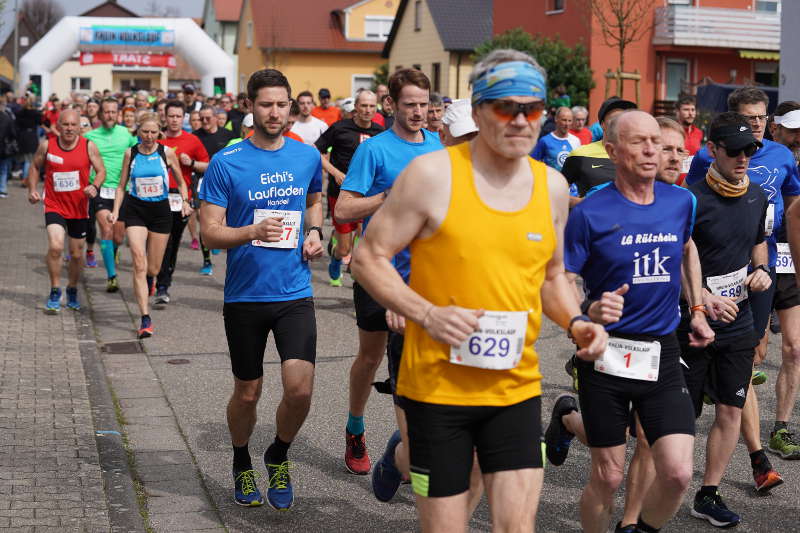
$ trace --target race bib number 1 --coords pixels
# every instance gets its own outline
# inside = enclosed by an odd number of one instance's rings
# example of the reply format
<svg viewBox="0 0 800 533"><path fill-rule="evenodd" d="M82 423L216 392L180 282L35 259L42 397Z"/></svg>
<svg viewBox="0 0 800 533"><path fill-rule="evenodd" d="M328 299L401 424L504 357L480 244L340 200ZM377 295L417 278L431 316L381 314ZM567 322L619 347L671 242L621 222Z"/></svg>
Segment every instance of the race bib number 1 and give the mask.
<svg viewBox="0 0 800 533"><path fill-rule="evenodd" d="M777 242L777 249L776 273L781 274L793 274L796 272L788 243Z"/></svg>
<svg viewBox="0 0 800 533"><path fill-rule="evenodd" d="M301 211L259 209L255 209L254 214L254 224L257 224L267 218L282 218L283 230L280 241L276 242L266 242L259 240L253 240L251 245L255 246L273 248L287 248L292 249L298 247L301 218Z"/></svg>
<svg viewBox="0 0 800 533"><path fill-rule="evenodd" d="M171 212L179 212L182 210L183 202L181 195L178 193L169 193L168 198Z"/></svg>
<svg viewBox="0 0 800 533"><path fill-rule="evenodd" d="M747 275L747 265L740 270L719 276L713 276L706 279L707 286L712 293L718 296L722 296L732 298L736 304L748 298L748 292L745 283Z"/></svg>
<svg viewBox="0 0 800 533"><path fill-rule="evenodd" d="M455 364L495 370L508 370L516 367L522 356L524 345L529 313L525 311L519 312L486 311L479 321L479 329L472 334L458 347L451 347L450 362Z"/></svg>
<svg viewBox="0 0 800 533"><path fill-rule="evenodd" d="M53 172L53 180L54 190L57 192L69 192L78 190L80 186L79 179L79 171L70 171L66 172Z"/></svg>
<svg viewBox="0 0 800 533"><path fill-rule="evenodd" d="M611 337L610 336L606 350L601 358L595 361L594 366L596 371L619 377L648 381L657 381L659 372L661 344L657 341L651 342L629 340Z"/></svg>

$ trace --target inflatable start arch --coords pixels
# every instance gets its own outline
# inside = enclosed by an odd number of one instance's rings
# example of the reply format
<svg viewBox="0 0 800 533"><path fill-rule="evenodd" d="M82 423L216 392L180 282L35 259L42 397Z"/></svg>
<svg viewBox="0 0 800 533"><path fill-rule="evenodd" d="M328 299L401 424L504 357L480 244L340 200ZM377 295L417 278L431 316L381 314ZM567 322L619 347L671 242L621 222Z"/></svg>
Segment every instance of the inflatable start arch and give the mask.
<svg viewBox="0 0 800 533"><path fill-rule="evenodd" d="M42 99L46 99L51 92L51 76L53 71L73 56L74 52L149 53L173 52L182 55L201 76L201 89L206 94L213 94L215 84L222 87L224 91L234 90L236 86L234 77L235 66L232 58L220 47L190 18L77 17L69 16L63 18L26 53L20 59L20 82L23 87L35 76L40 77Z"/></svg>

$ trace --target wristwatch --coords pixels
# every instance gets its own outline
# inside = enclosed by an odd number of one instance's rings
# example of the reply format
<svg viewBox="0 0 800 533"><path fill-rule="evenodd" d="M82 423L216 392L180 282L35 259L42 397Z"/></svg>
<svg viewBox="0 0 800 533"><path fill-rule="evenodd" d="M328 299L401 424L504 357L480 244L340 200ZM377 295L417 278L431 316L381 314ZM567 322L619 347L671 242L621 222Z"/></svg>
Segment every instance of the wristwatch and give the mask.
<svg viewBox="0 0 800 533"><path fill-rule="evenodd" d="M759 269L764 271L765 273L770 274L771 272L769 268L766 264L760 264L755 267L754 270Z"/></svg>
<svg viewBox="0 0 800 533"><path fill-rule="evenodd" d="M308 229L308 230L306 234L307 236L311 231L315 230L318 232L320 240L324 240L323 232L321 227L317 226L313 226Z"/></svg>

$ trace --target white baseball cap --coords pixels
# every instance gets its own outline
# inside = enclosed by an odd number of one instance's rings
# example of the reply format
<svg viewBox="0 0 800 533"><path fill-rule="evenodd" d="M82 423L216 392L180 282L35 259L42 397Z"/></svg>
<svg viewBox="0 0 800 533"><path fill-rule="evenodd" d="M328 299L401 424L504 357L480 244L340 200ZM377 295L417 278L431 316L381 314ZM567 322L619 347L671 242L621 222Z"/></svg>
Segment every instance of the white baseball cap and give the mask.
<svg viewBox="0 0 800 533"><path fill-rule="evenodd" d="M253 115L252 113L247 113L249 114L245 115L242 121L242 125L249 128L253 127L254 122Z"/></svg>
<svg viewBox="0 0 800 533"><path fill-rule="evenodd" d="M774 119L775 124L778 124L788 129L795 129L800 128L800 110L794 110L780 116L775 116Z"/></svg>
<svg viewBox="0 0 800 533"><path fill-rule="evenodd" d="M344 112L352 112L355 108L354 102L354 98L350 97L352 98L347 98L343 100L341 106Z"/></svg>
<svg viewBox="0 0 800 533"><path fill-rule="evenodd" d="M450 133L453 137L459 137L479 130L472 118L472 107L469 99L459 99L452 102L446 110L442 119L444 124L448 126Z"/></svg>

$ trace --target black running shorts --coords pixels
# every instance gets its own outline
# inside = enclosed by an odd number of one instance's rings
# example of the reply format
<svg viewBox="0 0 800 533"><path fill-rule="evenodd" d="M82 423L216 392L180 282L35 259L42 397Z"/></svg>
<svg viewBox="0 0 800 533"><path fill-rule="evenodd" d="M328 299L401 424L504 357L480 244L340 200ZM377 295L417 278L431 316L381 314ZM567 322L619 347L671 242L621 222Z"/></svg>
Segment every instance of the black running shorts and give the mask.
<svg viewBox="0 0 800 533"><path fill-rule="evenodd" d="M89 228L89 219L65 219L61 214L54 212L45 212L45 225L48 226L52 224L56 224L64 227L68 236L73 239L85 239Z"/></svg>
<svg viewBox="0 0 800 533"><path fill-rule="evenodd" d="M127 227L138 226L142 226L146 227L148 231L156 233L167 234L171 232L173 217L169 205L169 201L166 199L160 201L152 202L144 201L127 194L120 209L119 220L125 223Z"/></svg>
<svg viewBox="0 0 800 533"><path fill-rule="evenodd" d="M679 362L679 346L675 333L660 337L633 335L624 335L614 332L614 336L633 340L656 341L661 342L661 355L658 380L654 382L618 377L595 371L594 363L575 358L578 371L580 404L589 447L609 447L625 444L627 431L631 424L631 405L638 415L648 441L652 445L661 437L672 434L685 434L694 435L695 427L692 404Z"/></svg>
<svg viewBox="0 0 800 533"><path fill-rule="evenodd" d="M516 404L502 407L486 406L456 406L425 403L401 398L401 405L405 411L408 426L411 480L414 492L423 497L442 497L455 495L468 491L473 461L473 450L477 451L481 471L485 473L543 467L541 436L541 400L538 396Z"/></svg>
<svg viewBox="0 0 800 533"><path fill-rule="evenodd" d="M313 298L308 298L283 302L239 302L225 303L223 307L224 322L233 373L236 378L246 381L262 378L264 353L270 330L274 333L276 347L282 363L290 359L299 359L315 363L317 333Z"/></svg>
<svg viewBox="0 0 800 533"><path fill-rule="evenodd" d="M368 332L379 331L389 331L385 316L386 310L376 301L371 296L359 283L353 282L353 296L356 315L356 321L358 328Z"/></svg>
<svg viewBox="0 0 800 533"><path fill-rule="evenodd" d="M773 299L776 288L776 274L772 271L770 275L772 282L770 286L766 291L760 292L750 292L748 297L753 315L754 329L759 340L765 335L767 326L769 321L769 317L773 306Z"/></svg>
<svg viewBox="0 0 800 533"><path fill-rule="evenodd" d="M402 406L396 393L399 370L401 361L404 343L404 336L390 331L387 344L387 363L389 374L391 389L395 405Z"/></svg>
<svg viewBox="0 0 800 533"><path fill-rule="evenodd" d="M95 213L104 210L113 211L114 203L114 199L102 198L99 194L90 200L93 204Z"/></svg>
<svg viewBox="0 0 800 533"><path fill-rule="evenodd" d="M774 308L779 311L791 308L800 305L800 291L797 286L794 274L785 273L787 274L776 274L776 285L774 297Z"/></svg>
<svg viewBox="0 0 800 533"><path fill-rule="evenodd" d="M754 333L714 342L704 348L693 348L688 345L688 337L680 339L682 356L688 368L684 367L683 370L694 407L695 416L699 418L703 407L703 394L707 395L716 403L743 408L751 380L755 348L759 341Z"/></svg>

